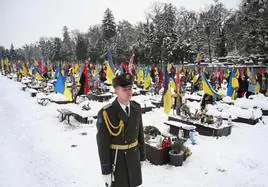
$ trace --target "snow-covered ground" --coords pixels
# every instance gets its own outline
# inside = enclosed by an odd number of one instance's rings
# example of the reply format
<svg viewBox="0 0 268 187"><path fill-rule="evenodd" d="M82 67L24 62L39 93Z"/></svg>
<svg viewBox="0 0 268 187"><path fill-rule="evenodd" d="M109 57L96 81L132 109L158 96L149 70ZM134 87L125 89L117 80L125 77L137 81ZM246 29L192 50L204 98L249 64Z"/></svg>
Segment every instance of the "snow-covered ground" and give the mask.
<svg viewBox="0 0 268 187"><path fill-rule="evenodd" d="M36 98L31 97L29 92L20 90L22 84L9 79L0 75L0 187L54 187L58 186L71 187L104 187L103 183L100 168L95 137L96 133L95 120L92 125L83 124L70 126L63 122L59 122L58 113L59 104L51 103L45 107L37 104ZM182 167L175 167L168 165L160 166L156 166L146 162L143 168L143 187L171 187L186 186L190 187L209 186L215 187L220 186L238 186L245 187L268 186L267 178L268 174L268 149L266 144L268 141L268 117L263 117L266 124L260 123L254 126L238 123L234 123L231 136L218 138L212 137L198 136L198 145L191 145L190 142L185 143L192 149L192 155L184 162ZM162 131L166 131L168 127L162 124L167 118L162 109L156 109L143 115L143 121L144 125L153 125L158 127ZM85 132L88 135L81 135Z"/></svg>

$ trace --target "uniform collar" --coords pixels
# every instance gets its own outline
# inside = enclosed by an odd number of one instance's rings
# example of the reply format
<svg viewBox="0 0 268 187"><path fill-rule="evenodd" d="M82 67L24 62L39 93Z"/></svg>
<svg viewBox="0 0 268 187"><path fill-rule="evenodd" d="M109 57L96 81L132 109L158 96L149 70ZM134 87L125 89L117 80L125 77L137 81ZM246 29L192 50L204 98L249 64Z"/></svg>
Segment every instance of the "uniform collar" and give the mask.
<svg viewBox="0 0 268 187"><path fill-rule="evenodd" d="M125 111L125 108L124 106L126 106L126 105L122 106L124 107L123 109L120 104L117 99L118 98L116 98L113 103L113 105L115 108L115 113L117 113L117 117L120 119L121 119L125 122L129 121L128 120L128 116ZM129 106L129 111L131 110Z"/></svg>
<svg viewBox="0 0 268 187"><path fill-rule="evenodd" d="M121 107L125 113L127 111L125 110L127 106L129 109L129 114L130 112L130 103L126 104L128 105L121 104L123 103L118 102Z"/></svg>

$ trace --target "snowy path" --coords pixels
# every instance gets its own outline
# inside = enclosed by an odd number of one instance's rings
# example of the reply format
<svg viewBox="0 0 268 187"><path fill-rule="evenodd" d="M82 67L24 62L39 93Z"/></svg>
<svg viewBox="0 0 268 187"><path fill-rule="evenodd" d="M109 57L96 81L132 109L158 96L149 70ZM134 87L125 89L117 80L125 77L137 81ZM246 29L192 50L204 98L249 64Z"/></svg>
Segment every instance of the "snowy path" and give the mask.
<svg viewBox="0 0 268 187"><path fill-rule="evenodd" d="M92 136L80 136L80 131L84 132L84 129L72 129L71 133L66 129L62 128L63 124L58 122L56 111L51 104L51 108L45 108L37 104L35 99L29 97L29 93L19 90L18 83L2 77L0 77L0 129L1 127L0 136L0 186L7 187L18 187L57 186L101 186L97 184L102 184L101 177L99 174L99 166L96 160L97 156L95 152L95 147L90 150L89 145L95 145L86 142L95 140L95 132L92 132ZM86 151L80 148L81 145L80 140L83 140L85 146L83 147ZM80 146L71 149L72 144ZM95 160L93 161L93 154Z"/></svg>
<svg viewBox="0 0 268 187"><path fill-rule="evenodd" d="M59 105L51 104L45 107L38 105L35 98L30 97L29 93L20 90L21 84L0 76L0 187L54 187L58 186L71 187L102 187L103 185L99 164L95 137L96 131L95 125L84 125L74 128L59 122L56 110ZM183 167L173 167L168 165L160 166L155 166L147 162L143 168L143 187L170 187L187 186L191 187L208 186L223 186L260 187L267 186L268 166L268 126L260 123L255 126L235 123L231 136L219 138L219 139L201 136L198 137L198 145L192 146L187 142L193 153L191 157L184 163ZM153 112L146 113L143 117L144 125L155 125L162 129L166 127L160 124L168 118L162 111L157 109ZM87 132L86 136L81 135L82 132ZM268 124L267 116L264 121ZM74 143L78 147L71 147Z"/></svg>

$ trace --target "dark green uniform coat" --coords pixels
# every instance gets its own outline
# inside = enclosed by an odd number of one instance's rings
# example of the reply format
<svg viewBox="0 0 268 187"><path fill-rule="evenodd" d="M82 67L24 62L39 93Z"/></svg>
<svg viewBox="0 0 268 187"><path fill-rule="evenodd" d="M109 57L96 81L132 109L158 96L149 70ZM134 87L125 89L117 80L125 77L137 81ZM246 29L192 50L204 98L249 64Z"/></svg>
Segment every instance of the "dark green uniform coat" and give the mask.
<svg viewBox="0 0 268 187"><path fill-rule="evenodd" d="M128 117L121 107L116 98L113 103L104 107L100 110L98 114L97 127L98 130L97 135L97 142L102 174L108 174L112 173L112 165L114 161L115 154L115 150L110 149L110 144L119 144L121 145L130 144L138 140L138 146L127 150L118 150L116 166L114 174L115 178L115 182L113 183L113 187L135 187L142 184L142 178L140 161L145 161L145 149L143 127L141 111L141 108L139 104L133 101L130 102L130 116ZM103 118L103 110L106 110L108 115L111 122L114 126L118 126L120 120L124 120L125 126L120 134L116 137L111 135L108 130L106 126L105 122ZM118 132L118 129L113 131L114 132Z"/></svg>

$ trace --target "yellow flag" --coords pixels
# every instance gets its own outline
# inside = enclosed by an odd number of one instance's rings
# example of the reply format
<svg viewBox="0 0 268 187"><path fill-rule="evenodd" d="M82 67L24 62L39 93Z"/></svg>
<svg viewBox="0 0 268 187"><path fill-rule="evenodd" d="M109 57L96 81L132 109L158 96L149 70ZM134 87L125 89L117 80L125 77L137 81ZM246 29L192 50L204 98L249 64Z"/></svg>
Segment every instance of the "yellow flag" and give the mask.
<svg viewBox="0 0 268 187"><path fill-rule="evenodd" d="M32 69L29 69L29 75L32 76Z"/></svg>
<svg viewBox="0 0 268 187"><path fill-rule="evenodd" d="M144 89L148 89L151 83L151 77L149 73L148 73L145 80L144 85Z"/></svg>
<svg viewBox="0 0 268 187"><path fill-rule="evenodd" d="M208 84L205 80L202 80L202 85L204 93L205 93L212 96L214 95L213 91L211 89Z"/></svg>
<svg viewBox="0 0 268 187"><path fill-rule="evenodd" d="M165 94L164 97L163 103L164 107L164 112L168 114L170 112L172 108L172 100L171 87L169 83L168 89Z"/></svg>
<svg viewBox="0 0 268 187"><path fill-rule="evenodd" d="M39 81L43 81L45 79L39 74L41 73L37 72L36 77L37 80Z"/></svg>
<svg viewBox="0 0 268 187"><path fill-rule="evenodd" d="M176 90L176 85L173 79L172 80L170 83L171 88L175 90Z"/></svg>
<svg viewBox="0 0 268 187"><path fill-rule="evenodd" d="M233 77L232 80L232 86L234 89L239 88L239 83L237 78L235 77Z"/></svg>
<svg viewBox="0 0 268 187"><path fill-rule="evenodd" d="M51 69L51 78L49 79L53 80L54 78L55 71L54 73L53 69Z"/></svg>
<svg viewBox="0 0 268 187"><path fill-rule="evenodd" d="M78 74L79 72L79 64L75 64L74 69L74 74Z"/></svg>
<svg viewBox="0 0 268 187"><path fill-rule="evenodd" d="M260 85L258 81L256 84L256 93L257 95L260 91Z"/></svg>
<svg viewBox="0 0 268 187"><path fill-rule="evenodd" d="M106 61L105 63L107 64L106 77L108 84L112 84L112 81L115 76L113 71L108 62Z"/></svg>
<svg viewBox="0 0 268 187"><path fill-rule="evenodd" d="M63 95L66 97L68 101L72 101L73 99L72 98L72 94L69 88L67 88L67 84L65 82L65 87Z"/></svg>
<svg viewBox="0 0 268 187"><path fill-rule="evenodd" d="M61 70L61 72L64 78L65 74L65 71L63 70Z"/></svg>
<svg viewBox="0 0 268 187"><path fill-rule="evenodd" d="M237 95L236 92L237 92L236 89L234 89L232 95L232 100L236 100Z"/></svg>
<svg viewBox="0 0 268 187"><path fill-rule="evenodd" d="M22 74L23 76L27 76L27 70L24 64L22 67Z"/></svg>
<svg viewBox="0 0 268 187"><path fill-rule="evenodd" d="M142 69L140 69L137 76L137 82L140 83L142 82L144 78L144 74Z"/></svg>
<svg viewBox="0 0 268 187"><path fill-rule="evenodd" d="M168 69L169 74L171 72L172 64L168 63L167 67Z"/></svg>
<svg viewBox="0 0 268 187"><path fill-rule="evenodd" d="M7 67L9 63L9 62L8 58L7 57L4 61L4 63Z"/></svg>
<svg viewBox="0 0 268 187"><path fill-rule="evenodd" d="M246 73L249 78L251 74L249 67L247 67Z"/></svg>
<svg viewBox="0 0 268 187"><path fill-rule="evenodd" d="M199 76L200 75L194 75L193 78L193 84L195 85L197 83Z"/></svg>
<svg viewBox="0 0 268 187"><path fill-rule="evenodd" d="M237 69L235 76L237 78L239 78L240 74L239 70Z"/></svg>

